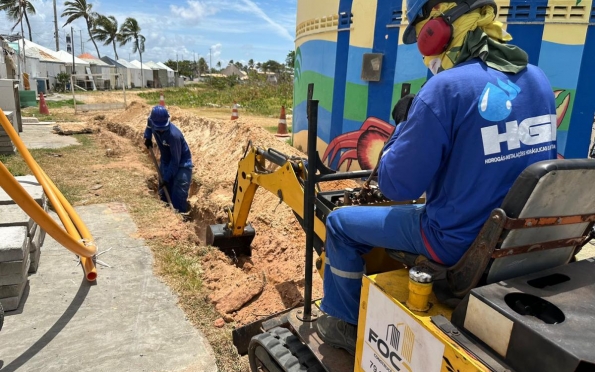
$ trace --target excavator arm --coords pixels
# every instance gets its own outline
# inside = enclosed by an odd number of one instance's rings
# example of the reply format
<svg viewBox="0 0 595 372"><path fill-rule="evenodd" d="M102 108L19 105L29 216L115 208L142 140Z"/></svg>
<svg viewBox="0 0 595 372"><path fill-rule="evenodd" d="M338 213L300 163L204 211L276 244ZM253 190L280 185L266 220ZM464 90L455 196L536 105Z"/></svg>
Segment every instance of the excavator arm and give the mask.
<svg viewBox="0 0 595 372"><path fill-rule="evenodd" d="M226 253L234 255L244 254L251 255L250 245L255 235L255 230L247 221L256 191L261 187L278 196L280 203L284 203L290 207L300 222L304 219L304 183L307 176L303 158L292 158L273 149L265 149L248 144L244 157L239 161L234 190L233 203L231 207L227 208L228 220L226 224L211 225L207 231L207 244L218 247ZM325 235L325 224L320 218L316 217L314 223L314 230L317 237L323 242Z"/></svg>

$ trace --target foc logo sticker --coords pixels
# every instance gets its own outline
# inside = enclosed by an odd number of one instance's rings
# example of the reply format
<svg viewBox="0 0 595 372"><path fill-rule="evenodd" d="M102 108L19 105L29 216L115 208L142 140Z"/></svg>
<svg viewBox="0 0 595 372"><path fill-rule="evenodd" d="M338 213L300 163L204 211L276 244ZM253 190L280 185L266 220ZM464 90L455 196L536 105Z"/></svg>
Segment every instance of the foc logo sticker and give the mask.
<svg viewBox="0 0 595 372"><path fill-rule="evenodd" d="M378 361L383 364L384 364L387 359L390 363L391 367L399 371L403 369L411 371L411 366L410 366L413 350L415 340L415 336L409 326L402 324L397 325L391 324L387 326L386 335L384 339L379 337L379 335L372 329L369 330L367 342L371 345L375 346L376 350L380 355L384 361ZM404 340L401 340L402 334L398 327L404 328ZM399 351L404 354L400 355Z"/></svg>
<svg viewBox="0 0 595 372"><path fill-rule="evenodd" d="M371 284L369 289L361 364L361 369L368 372L440 372L442 364L442 357L444 353L444 345L399 306L390 299L387 294L379 290L375 285Z"/></svg>

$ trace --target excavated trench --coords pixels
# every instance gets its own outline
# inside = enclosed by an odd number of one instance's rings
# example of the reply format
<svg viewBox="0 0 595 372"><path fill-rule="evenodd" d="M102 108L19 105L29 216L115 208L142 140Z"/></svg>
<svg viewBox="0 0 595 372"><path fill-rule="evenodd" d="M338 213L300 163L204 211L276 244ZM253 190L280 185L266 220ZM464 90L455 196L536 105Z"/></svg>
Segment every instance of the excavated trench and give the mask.
<svg viewBox="0 0 595 372"><path fill-rule="evenodd" d="M215 248L208 248L208 252L202 259L203 283L210 292L209 299L226 321L234 321L242 325L299 304L303 301L304 281L304 259L305 235L289 207L278 203L278 196L260 188L256 193L249 218L256 231L252 246L252 257L242 256L232 259ZM246 144L250 139L255 145L265 148L271 147L288 155L303 156L300 152L283 142L278 141L275 136L262 128L257 119L241 118L236 121L210 119L197 116L176 107L169 107L172 122L182 130L189 145L195 165L189 199L191 206L189 226L194 229L202 246L205 241L206 230L210 224L224 223L226 218L223 208L231 204L233 183L236 175L237 163L244 153ZM94 118L94 124L131 140L139 149L143 149L142 136L150 106L133 101L125 111L105 114ZM316 298L322 296L321 279L316 275L312 294ZM147 181L148 186L152 182L151 189L156 190L156 180Z"/></svg>

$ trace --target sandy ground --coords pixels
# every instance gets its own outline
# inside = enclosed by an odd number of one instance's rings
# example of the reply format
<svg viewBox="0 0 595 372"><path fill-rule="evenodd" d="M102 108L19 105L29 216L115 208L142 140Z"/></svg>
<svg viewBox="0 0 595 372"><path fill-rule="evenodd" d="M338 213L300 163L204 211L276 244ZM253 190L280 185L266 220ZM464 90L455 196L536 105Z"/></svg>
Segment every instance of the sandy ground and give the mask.
<svg viewBox="0 0 595 372"><path fill-rule="evenodd" d="M303 302L305 253L305 235L289 207L279 203L278 197L263 189L258 190L248 218L256 230L256 236L252 244L252 257L238 257L234 261L218 250L208 254L203 261L203 284L212 292L209 298L226 322L234 321L242 325ZM232 189L237 170L237 163L242 156L249 139L257 146L265 148L271 147L288 155L305 156L263 128L277 124L277 118L255 118L240 114L240 120L232 121L220 110L184 110L177 107L168 107L172 122L182 130L190 147L195 165L191 193L189 198L199 240L204 243L206 228L211 224L224 222L226 215L222 209L232 204ZM126 110L99 112L76 115L83 121L103 132L111 132L131 139L142 148L142 137L150 107L132 93L126 96L129 102ZM95 94L84 97L76 97L90 103L109 102L111 93ZM313 298L321 297L322 293L320 277L314 275ZM113 145L104 144L117 154L121 151L119 141L114 139Z"/></svg>

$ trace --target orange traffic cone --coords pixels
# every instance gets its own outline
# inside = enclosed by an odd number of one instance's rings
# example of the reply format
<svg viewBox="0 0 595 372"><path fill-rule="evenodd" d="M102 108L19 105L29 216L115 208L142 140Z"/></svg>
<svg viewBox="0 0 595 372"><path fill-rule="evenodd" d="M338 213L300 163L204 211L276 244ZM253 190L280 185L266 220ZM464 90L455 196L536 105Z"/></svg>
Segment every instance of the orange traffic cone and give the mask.
<svg viewBox="0 0 595 372"><path fill-rule="evenodd" d="M236 102L234 101L233 107L232 109L231 120L235 120L238 119L239 116L238 111L238 107Z"/></svg>
<svg viewBox="0 0 595 372"><path fill-rule="evenodd" d="M278 137L287 137L291 136L288 133L287 128L286 115L285 108L283 105L281 108L281 113L279 119L278 125L278 129L276 135Z"/></svg>
<svg viewBox="0 0 595 372"><path fill-rule="evenodd" d="M43 93L40 93L40 99L39 110L40 114L46 115L50 115L50 113L45 101Z"/></svg>
<svg viewBox="0 0 595 372"><path fill-rule="evenodd" d="M160 96L159 105L165 107L165 102L163 92L160 92Z"/></svg>

